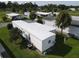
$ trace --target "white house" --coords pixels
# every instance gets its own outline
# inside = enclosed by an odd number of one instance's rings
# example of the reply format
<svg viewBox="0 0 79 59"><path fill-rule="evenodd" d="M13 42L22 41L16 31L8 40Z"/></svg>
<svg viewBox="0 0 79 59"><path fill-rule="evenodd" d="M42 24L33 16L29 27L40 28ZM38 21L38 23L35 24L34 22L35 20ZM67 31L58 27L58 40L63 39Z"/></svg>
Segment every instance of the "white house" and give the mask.
<svg viewBox="0 0 79 59"><path fill-rule="evenodd" d="M10 13L6 14L7 18L12 19L12 18L20 15L21 14L15 13Z"/></svg>
<svg viewBox="0 0 79 59"><path fill-rule="evenodd" d="M37 17L38 16L42 16L44 18L42 19L52 20L54 18L52 12L38 12L40 11L36 12Z"/></svg>
<svg viewBox="0 0 79 59"><path fill-rule="evenodd" d="M51 12L38 12L40 11L36 12L36 15L41 16L53 15L52 14Z"/></svg>
<svg viewBox="0 0 79 59"><path fill-rule="evenodd" d="M52 12L54 13L52 14L57 16L59 13L60 12Z"/></svg>
<svg viewBox="0 0 79 59"><path fill-rule="evenodd" d="M62 31L67 34L71 34L76 36L76 38L79 38L79 27L74 26L70 26L68 27ZM61 29L56 26L55 21L56 20L49 21L45 20L45 25L52 26L50 27L55 27L57 31L61 31ZM71 16L72 20L71 24L74 25L75 25L79 26L79 16Z"/></svg>
<svg viewBox="0 0 79 59"><path fill-rule="evenodd" d="M75 11L75 8L68 8L72 11Z"/></svg>
<svg viewBox="0 0 79 59"><path fill-rule="evenodd" d="M79 25L79 16L71 16L72 18L72 25Z"/></svg>
<svg viewBox="0 0 79 59"><path fill-rule="evenodd" d="M37 23L27 23L27 22L20 20L16 20L18 21L12 21L13 27L15 28L16 27L21 30L23 34L22 34L24 38L26 38L39 50L42 54L44 52L55 44L55 33L51 32L52 31L56 29L45 25L44 25ZM29 40L29 38L30 38L30 39Z"/></svg>

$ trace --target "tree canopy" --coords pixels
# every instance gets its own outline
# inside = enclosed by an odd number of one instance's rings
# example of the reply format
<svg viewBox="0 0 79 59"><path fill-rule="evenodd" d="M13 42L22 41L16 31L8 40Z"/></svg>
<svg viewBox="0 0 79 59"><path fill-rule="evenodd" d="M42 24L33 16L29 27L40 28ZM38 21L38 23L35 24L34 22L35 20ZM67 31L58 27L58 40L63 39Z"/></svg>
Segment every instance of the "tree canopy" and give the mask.
<svg viewBox="0 0 79 59"><path fill-rule="evenodd" d="M69 26L71 25L71 21L72 21L71 17L68 13L67 11L63 10L62 10L56 18L56 24L59 28L64 29Z"/></svg>
<svg viewBox="0 0 79 59"><path fill-rule="evenodd" d="M36 10L40 11L44 11L49 12L55 11L66 10L70 8L77 8L75 9L79 8L79 6L74 6L70 5L72 6L67 6L63 4L58 5L54 4L50 4L41 6L38 6L36 3L28 2L21 4L17 3L19 2L14 2L8 1L7 5L5 2L0 2L0 9L5 10L7 10L17 12L22 11L23 12L28 11L32 12L30 11L38 11Z"/></svg>

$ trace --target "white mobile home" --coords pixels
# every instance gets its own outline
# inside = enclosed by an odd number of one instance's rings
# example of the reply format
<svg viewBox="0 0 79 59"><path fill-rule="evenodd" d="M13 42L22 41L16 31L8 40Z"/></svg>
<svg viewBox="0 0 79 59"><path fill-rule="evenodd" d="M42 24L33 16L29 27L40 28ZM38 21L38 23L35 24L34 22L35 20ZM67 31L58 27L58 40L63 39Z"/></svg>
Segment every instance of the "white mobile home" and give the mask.
<svg viewBox="0 0 79 59"><path fill-rule="evenodd" d="M71 16L72 18L72 23L71 21L72 25L79 25L79 16Z"/></svg>
<svg viewBox="0 0 79 59"><path fill-rule="evenodd" d="M42 25L38 23L28 23L24 21L20 20L16 21L12 21L13 27L17 27L19 29L23 32L23 36L29 40L39 51L43 53L45 51L51 47L55 44L55 34L51 32L50 31L49 29L51 28L47 26L47 28ZM27 38L31 37L30 38L30 39Z"/></svg>
<svg viewBox="0 0 79 59"><path fill-rule="evenodd" d="M77 9L73 8L69 8L71 11L75 11Z"/></svg>
<svg viewBox="0 0 79 59"><path fill-rule="evenodd" d="M59 13L60 12L53 12L53 15L57 16Z"/></svg>
<svg viewBox="0 0 79 59"><path fill-rule="evenodd" d="M53 20L54 18L52 12L36 12L37 17L38 16L42 16L43 18L44 19L49 20Z"/></svg>
<svg viewBox="0 0 79 59"><path fill-rule="evenodd" d="M10 13L6 14L7 18L12 19L12 18L20 15L21 14L15 13Z"/></svg>

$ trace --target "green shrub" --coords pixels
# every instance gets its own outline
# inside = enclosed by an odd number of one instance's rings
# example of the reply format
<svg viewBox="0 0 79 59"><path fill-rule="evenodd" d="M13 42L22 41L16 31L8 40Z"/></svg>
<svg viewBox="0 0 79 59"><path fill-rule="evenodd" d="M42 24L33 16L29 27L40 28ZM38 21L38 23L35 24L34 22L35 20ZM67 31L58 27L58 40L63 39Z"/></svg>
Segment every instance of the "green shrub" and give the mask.
<svg viewBox="0 0 79 59"><path fill-rule="evenodd" d="M5 16L1 18L4 20L2 21L7 21L7 17Z"/></svg>
<svg viewBox="0 0 79 59"><path fill-rule="evenodd" d="M36 16L35 12L30 12L30 19L34 20L36 17Z"/></svg>
<svg viewBox="0 0 79 59"><path fill-rule="evenodd" d="M12 24L8 24L7 27L9 30L13 28L13 25Z"/></svg>
<svg viewBox="0 0 79 59"><path fill-rule="evenodd" d="M37 20L38 18L37 22L43 24L42 17L39 17L38 15Z"/></svg>

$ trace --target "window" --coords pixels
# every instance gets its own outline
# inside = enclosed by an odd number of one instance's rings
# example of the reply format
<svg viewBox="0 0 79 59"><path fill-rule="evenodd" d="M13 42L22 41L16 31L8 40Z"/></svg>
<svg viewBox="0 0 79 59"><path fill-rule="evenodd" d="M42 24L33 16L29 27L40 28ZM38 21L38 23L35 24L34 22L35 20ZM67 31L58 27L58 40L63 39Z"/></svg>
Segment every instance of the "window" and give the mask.
<svg viewBox="0 0 79 59"><path fill-rule="evenodd" d="M49 40L48 43L51 43L51 40Z"/></svg>

